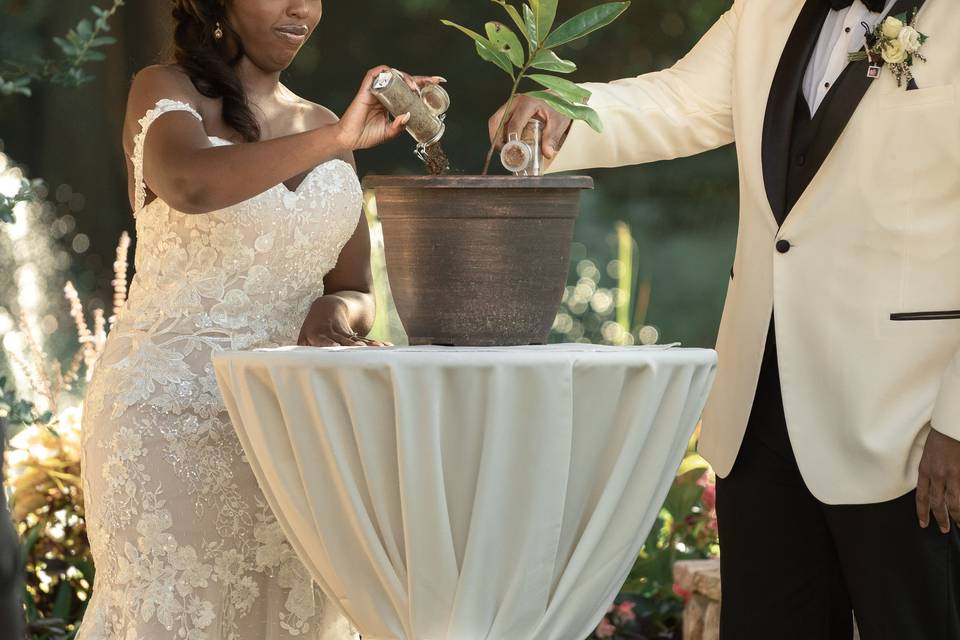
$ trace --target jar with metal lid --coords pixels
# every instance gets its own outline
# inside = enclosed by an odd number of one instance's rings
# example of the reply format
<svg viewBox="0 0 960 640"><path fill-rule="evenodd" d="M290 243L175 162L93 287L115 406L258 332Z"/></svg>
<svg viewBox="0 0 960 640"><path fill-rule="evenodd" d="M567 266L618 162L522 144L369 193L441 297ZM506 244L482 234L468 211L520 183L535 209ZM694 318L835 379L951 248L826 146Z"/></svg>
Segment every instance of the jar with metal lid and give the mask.
<svg viewBox="0 0 960 640"><path fill-rule="evenodd" d="M441 139L445 131L444 121L422 97L421 93L410 87L401 73L393 68L377 75L371 88L373 94L394 117L410 112L410 118L405 127L408 133L423 147L435 144ZM442 97L432 91L431 96L434 105L443 106L444 102ZM449 106L449 96L446 97L446 106Z"/></svg>
<svg viewBox="0 0 960 640"><path fill-rule="evenodd" d="M518 176L542 176L542 168L541 143L543 123L537 118L529 120L520 134L514 133L509 134L508 139L501 152L501 162L507 170Z"/></svg>

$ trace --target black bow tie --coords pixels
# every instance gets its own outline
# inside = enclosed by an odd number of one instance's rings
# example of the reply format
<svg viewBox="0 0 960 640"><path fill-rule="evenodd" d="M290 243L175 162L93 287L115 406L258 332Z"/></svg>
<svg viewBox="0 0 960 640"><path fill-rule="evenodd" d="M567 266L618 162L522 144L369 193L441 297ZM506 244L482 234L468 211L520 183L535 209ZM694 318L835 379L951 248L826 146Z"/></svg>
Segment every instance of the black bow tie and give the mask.
<svg viewBox="0 0 960 640"><path fill-rule="evenodd" d="M863 4L872 12L879 13L883 11L886 5L886 0L862 0ZM835 10L840 10L848 8L852 5L854 0L830 0L831 7Z"/></svg>

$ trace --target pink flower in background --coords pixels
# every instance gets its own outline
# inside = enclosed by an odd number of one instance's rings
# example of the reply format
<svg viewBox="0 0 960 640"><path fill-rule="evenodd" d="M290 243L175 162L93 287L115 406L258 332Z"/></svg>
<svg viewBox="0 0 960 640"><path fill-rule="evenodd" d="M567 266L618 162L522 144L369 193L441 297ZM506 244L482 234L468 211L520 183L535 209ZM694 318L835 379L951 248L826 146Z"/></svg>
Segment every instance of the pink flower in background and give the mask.
<svg viewBox="0 0 960 640"><path fill-rule="evenodd" d="M706 509L710 512L714 512L716 505L716 481L711 471L703 474L696 483L705 489L701 499Z"/></svg>
<svg viewBox="0 0 960 640"><path fill-rule="evenodd" d="M635 603L631 601L626 601L617 606L617 615L621 621L628 622L632 622L636 620L636 615L634 612Z"/></svg>
<svg viewBox="0 0 960 640"><path fill-rule="evenodd" d="M598 626L595 632L595 636L600 639L612 638L616 631L616 627L605 617Z"/></svg>
<svg viewBox="0 0 960 640"><path fill-rule="evenodd" d="M702 497L703 504L710 512L714 511L716 506L716 484L710 484L705 487Z"/></svg>
<svg viewBox="0 0 960 640"><path fill-rule="evenodd" d="M678 585L674 584L672 589L675 594L680 597L686 602L690 599L692 595L691 592L684 589Z"/></svg>

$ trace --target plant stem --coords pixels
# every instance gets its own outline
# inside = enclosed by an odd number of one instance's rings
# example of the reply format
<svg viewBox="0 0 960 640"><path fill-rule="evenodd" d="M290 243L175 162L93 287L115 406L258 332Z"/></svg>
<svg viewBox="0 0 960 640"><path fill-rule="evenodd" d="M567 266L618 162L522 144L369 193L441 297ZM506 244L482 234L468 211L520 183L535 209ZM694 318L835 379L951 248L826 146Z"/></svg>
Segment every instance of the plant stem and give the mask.
<svg viewBox="0 0 960 640"><path fill-rule="evenodd" d="M97 38L103 30L100 28L101 21L96 21L90 37L85 41L83 46L74 60L72 66L76 68L85 62L86 56L91 47L93 40ZM103 16L103 20L106 21L113 17L116 14L120 7L124 5L125 0L114 0L111 8L107 10Z"/></svg>
<svg viewBox="0 0 960 640"><path fill-rule="evenodd" d="M531 63L542 48L538 45L534 51L528 57L528 61L522 68L515 79L512 89L503 114L485 159L482 175L487 176L496 146L501 137L504 128L511 114L511 108L516 97L519 84L524 77L529 68Z"/></svg>

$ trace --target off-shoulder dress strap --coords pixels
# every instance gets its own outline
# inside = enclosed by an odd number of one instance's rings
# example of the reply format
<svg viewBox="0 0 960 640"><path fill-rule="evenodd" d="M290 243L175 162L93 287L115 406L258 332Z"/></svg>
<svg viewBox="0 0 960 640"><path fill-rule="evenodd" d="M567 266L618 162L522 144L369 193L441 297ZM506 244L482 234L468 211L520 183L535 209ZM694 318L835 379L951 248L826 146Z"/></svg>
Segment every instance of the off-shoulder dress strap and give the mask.
<svg viewBox="0 0 960 640"><path fill-rule="evenodd" d="M146 198L146 186L144 181L143 170L144 141L150 125L159 117L165 113L176 111L185 111L190 113L202 122L202 117L194 107L184 102L170 99L162 99L138 121L140 129L134 139L134 152L131 160L134 166L135 182L135 203L134 216L144 207Z"/></svg>

